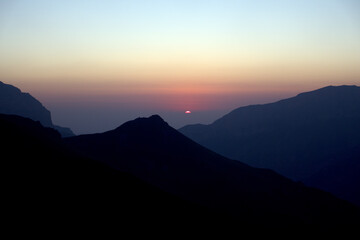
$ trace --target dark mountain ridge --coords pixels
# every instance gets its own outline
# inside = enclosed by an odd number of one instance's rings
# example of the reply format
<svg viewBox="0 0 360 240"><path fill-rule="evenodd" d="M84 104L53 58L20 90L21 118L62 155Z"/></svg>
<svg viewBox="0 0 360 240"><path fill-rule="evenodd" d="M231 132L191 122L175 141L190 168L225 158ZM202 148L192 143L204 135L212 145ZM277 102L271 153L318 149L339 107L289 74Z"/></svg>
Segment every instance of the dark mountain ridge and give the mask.
<svg viewBox="0 0 360 240"><path fill-rule="evenodd" d="M5 217L17 222L17 215L27 222L44 226L59 222L62 217L75 224L78 220L89 225L106 223L119 227L120 221L127 222L134 226L168 226L173 224L192 223L197 226L231 226L241 230L290 228L297 229L320 228L325 231L329 226L335 229L358 226L359 222L359 209L345 201L336 198L329 194L292 181L270 170L254 168L240 162L231 160L209 150L192 141L172 128L160 117L156 115L127 122L114 130L103 133L85 135L63 139L56 130L44 126L39 120L35 121L18 116L0 114L0 126L4 175L7 179L4 190L5 202L13 211ZM36 216L49 221L37 223L32 216Z"/></svg>
<svg viewBox="0 0 360 240"><path fill-rule="evenodd" d="M2 175L4 179L2 191L2 201L5 208L2 216L11 227L20 228L24 231L42 234L47 232L61 234L70 230L70 226L74 226L73 231L78 232L83 225L85 233L91 232L95 229L114 229L118 232L126 232L130 226L136 228L155 227L170 227L176 224L183 223L187 226L196 225L200 223L209 224L217 219L231 219L228 216L182 199L148 184L129 174L115 170L101 163L77 154L66 148L60 135L55 129L43 127L39 122L18 116L0 114L0 139L2 143L1 153Z"/></svg>
<svg viewBox="0 0 360 240"><path fill-rule="evenodd" d="M19 89L11 85L4 83L0 81L0 113L5 114L12 114L21 116L29 118L33 120L38 121L45 127L51 127L59 131L63 137L75 136L74 135L70 128L66 128L58 126L53 124L50 111L45 108L39 101L28 93L24 93Z"/></svg>
<svg viewBox="0 0 360 240"><path fill-rule="evenodd" d="M358 213L357 208L324 192L306 187L281 176L270 170L253 168L240 162L228 159L210 151L189 139L172 128L158 116L154 115L148 118L139 118L124 124L114 130L99 134L83 135L64 139L67 145L79 153L102 162L116 169L127 172L165 191L180 197L231 216L239 221L253 224L266 225L271 225L281 224L285 226L300 224L331 225L343 224L342 220L353 224Z"/></svg>
<svg viewBox="0 0 360 240"><path fill-rule="evenodd" d="M246 163L252 166L272 169L292 179L302 181L311 186L316 186L352 201L360 204L360 173L360 156L356 150L360 148L360 87L354 86L331 86L304 93L291 98L272 103L261 105L254 105L238 108L209 125L189 125L178 130L195 141L212 150L223 155ZM332 166L339 166L339 170L336 174L336 167L332 167L332 178L338 179L336 187L323 183L332 181L323 172ZM344 177L345 169L349 169L348 173ZM344 193L343 189L352 190ZM348 176L353 176L352 180Z"/></svg>

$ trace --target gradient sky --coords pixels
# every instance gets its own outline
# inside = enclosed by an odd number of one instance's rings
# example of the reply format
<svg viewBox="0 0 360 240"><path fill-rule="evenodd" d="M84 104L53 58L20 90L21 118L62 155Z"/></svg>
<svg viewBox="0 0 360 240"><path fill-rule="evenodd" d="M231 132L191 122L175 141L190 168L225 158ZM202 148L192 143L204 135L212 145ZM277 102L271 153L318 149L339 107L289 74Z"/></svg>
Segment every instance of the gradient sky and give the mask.
<svg viewBox="0 0 360 240"><path fill-rule="evenodd" d="M249 104L264 103L329 85L360 84L360 1L356 0L199 0L58 0L0 0L0 81L14 85L36 97L51 111L56 124L71 127L76 133L97 132L111 129L132 118L159 113L174 127L180 127L185 124L199 122L208 123L237 107ZM192 114L183 114L187 110L191 110Z"/></svg>

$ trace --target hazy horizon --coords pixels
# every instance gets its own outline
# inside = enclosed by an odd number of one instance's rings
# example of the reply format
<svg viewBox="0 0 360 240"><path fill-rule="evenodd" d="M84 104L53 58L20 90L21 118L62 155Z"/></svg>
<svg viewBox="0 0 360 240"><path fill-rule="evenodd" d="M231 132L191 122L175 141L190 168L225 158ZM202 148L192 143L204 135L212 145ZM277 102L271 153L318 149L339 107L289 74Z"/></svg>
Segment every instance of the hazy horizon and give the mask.
<svg viewBox="0 0 360 240"><path fill-rule="evenodd" d="M260 96L239 96L237 100L228 101L228 108L212 110L191 112L191 114L184 114L184 112L176 111L134 109L126 108L126 106L118 106L117 103L112 103L94 100L94 101L87 99L83 101L71 102L73 101L63 101L61 106L54 103L44 102L36 96L30 93L34 97L38 99L51 113L52 119L55 125L70 127L76 135L104 132L115 128L128 121L134 120L139 117L148 117L152 115L159 115L171 126L177 129L189 124L210 124L219 118L237 108L252 105L273 103L288 98L294 97L299 94L305 92L312 91L318 89L311 89L299 92L293 94L289 93L286 95L276 95L274 92L273 95L258 97ZM89 105L90 102L95 105ZM328 85L331 86L339 86L337 85ZM52 109L56 109L55 113ZM23 92L27 92L20 89ZM121 111L127 111L126 113Z"/></svg>
<svg viewBox="0 0 360 240"><path fill-rule="evenodd" d="M54 123L72 128L76 134L106 131L137 117L159 114L173 127L178 128L190 123L210 123L235 108L251 104L263 104L294 96L305 91L310 91L330 85L360 85L360 2L355 0L306 0L302 1L268 0L245 1L239 0L193 0L171 1L159 0L89 1L1 0L0 5L0 81L13 85L32 95L51 111ZM188 109L193 113L184 114Z"/></svg>

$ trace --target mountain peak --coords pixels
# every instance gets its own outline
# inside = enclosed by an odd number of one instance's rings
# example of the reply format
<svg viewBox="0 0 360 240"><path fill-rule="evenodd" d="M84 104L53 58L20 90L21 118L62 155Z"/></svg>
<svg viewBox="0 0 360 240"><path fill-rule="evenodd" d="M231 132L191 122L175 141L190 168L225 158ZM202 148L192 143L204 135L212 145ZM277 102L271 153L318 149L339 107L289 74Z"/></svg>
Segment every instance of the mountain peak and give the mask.
<svg viewBox="0 0 360 240"><path fill-rule="evenodd" d="M163 120L159 115L152 115L149 117L139 117L131 121L129 121L116 128L115 131L121 131L124 129L130 130L131 129L138 131L148 131L154 131L159 129L163 129L169 127L168 123Z"/></svg>
<svg viewBox="0 0 360 240"><path fill-rule="evenodd" d="M330 95L335 94L339 95L340 94L350 94L357 93L360 91L360 87L355 85L344 85L336 86L330 85L325 87L311 91L298 94L297 96L312 95L322 94L323 95L332 94Z"/></svg>
<svg viewBox="0 0 360 240"><path fill-rule="evenodd" d="M134 120L128 122L126 123L136 124L157 125L168 125L159 115L155 114L156 115L152 115L149 117L139 117Z"/></svg>
<svg viewBox="0 0 360 240"><path fill-rule="evenodd" d="M23 92L18 88L12 85L4 83L0 81L0 113L4 114L17 115L32 119L32 120L39 121L43 126L47 127L51 127L59 131L63 137L73 136L75 134L68 128L64 128L53 124L50 111L43 106L41 102L31 95L31 94Z"/></svg>
<svg viewBox="0 0 360 240"><path fill-rule="evenodd" d="M23 92L18 88L9 84L4 83L0 81L0 113L7 114L12 114L21 116L29 118L36 121L40 121L43 126L48 127L52 127L51 113L35 98L28 93Z"/></svg>
<svg viewBox="0 0 360 240"><path fill-rule="evenodd" d="M166 123L159 115L155 114L147 118L149 120L159 122Z"/></svg>
<svg viewBox="0 0 360 240"><path fill-rule="evenodd" d="M0 88L6 89L12 91L17 92L15 93L20 93L21 91L21 90L9 84L3 83L5 82L0 81Z"/></svg>

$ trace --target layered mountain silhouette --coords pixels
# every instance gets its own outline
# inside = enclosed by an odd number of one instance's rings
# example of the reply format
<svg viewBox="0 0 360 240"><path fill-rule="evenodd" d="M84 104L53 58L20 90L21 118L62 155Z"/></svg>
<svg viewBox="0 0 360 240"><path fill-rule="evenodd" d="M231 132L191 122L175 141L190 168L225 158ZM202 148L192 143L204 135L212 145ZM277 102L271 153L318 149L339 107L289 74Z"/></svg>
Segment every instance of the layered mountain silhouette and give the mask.
<svg viewBox="0 0 360 240"><path fill-rule="evenodd" d="M265 225L283 227L300 224L310 224L326 226L357 224L359 213L356 207L325 192L311 188L306 187L302 184L294 182L270 170L254 168L235 160L231 160L215 153L194 142L169 126L161 117L155 115L148 118L139 118L128 122L113 130L104 133L84 135L64 139L67 146L86 158L94 159L122 172L126 172L164 191L190 202L221 213L230 218L215 219L218 224L229 219L236 222L238 227L244 226L238 222L261 226Z"/></svg>
<svg viewBox="0 0 360 240"><path fill-rule="evenodd" d="M360 205L360 91L360 87L354 86L330 86L313 91L302 93L294 97L273 103L261 105L254 105L238 108L209 125L196 124L183 127L179 131L198 143L224 156L244 162L252 166L272 169L285 176L331 192L342 198L346 199Z"/></svg>
<svg viewBox="0 0 360 240"><path fill-rule="evenodd" d="M59 131L63 137L75 136L74 135L70 128L66 128L58 126L53 124L50 111L45 108L40 102L28 93L24 93L19 89L11 85L4 83L0 81L0 113L5 114L12 114L21 116L29 118L33 120L38 121L45 127L51 127Z"/></svg>
<svg viewBox="0 0 360 240"><path fill-rule="evenodd" d="M257 230L264 226L278 229L291 226L297 229L307 226L323 227L352 226L359 224L359 208L330 194L287 179L271 170L255 168L235 160L231 160L211 151L188 138L171 127L160 117L156 115L127 122L116 129L103 133L63 138L52 123L50 113L36 99L14 87L0 82L0 110L10 114L0 114L1 148L3 171L6 181L2 192L4 197L5 206L11 210L10 214L4 215L8 222L22 220L30 226L38 224L44 227L62 227L61 221L94 225L106 223L116 227L123 226L123 222L139 227L150 226L162 227L172 225L181 226L182 223L193 223L197 228L201 225L218 227L224 225L235 227L242 231L249 230L248 226L255 226ZM349 173L357 166L355 155L358 146L354 144L352 152L339 152L333 159L346 157L351 164L342 165L338 160L334 160L334 165L322 169L312 176L311 180L320 186L324 185L323 175L336 175L340 168ZM353 180L352 175L348 174L342 181Z"/></svg>
<svg viewBox="0 0 360 240"><path fill-rule="evenodd" d="M89 232L89 227L96 229L100 227L113 228L123 233L125 226L135 226L141 228L145 226L157 226L166 227L179 222L194 223L205 223L219 219L226 219L230 217L170 194L146 183L131 175L111 168L97 161L78 155L66 148L60 135L55 129L43 127L39 122L18 116L0 114L0 137L2 145L1 156L3 184L2 189L3 219L24 231L29 228L30 232L41 225L41 232L50 230L60 234L72 224L78 231L80 226L87 226L84 231Z"/></svg>

